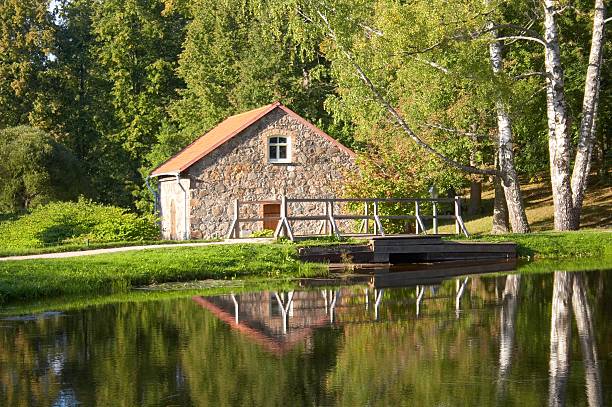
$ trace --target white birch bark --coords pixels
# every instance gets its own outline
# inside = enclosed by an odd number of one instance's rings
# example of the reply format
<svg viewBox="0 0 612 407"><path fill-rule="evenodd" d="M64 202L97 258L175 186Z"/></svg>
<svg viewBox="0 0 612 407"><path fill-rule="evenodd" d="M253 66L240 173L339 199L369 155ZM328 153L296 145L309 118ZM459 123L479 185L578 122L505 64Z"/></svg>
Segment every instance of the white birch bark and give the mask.
<svg viewBox="0 0 612 407"><path fill-rule="evenodd" d="M501 179L507 206L510 224L514 233L528 233L530 230L525 211L517 174L514 164L513 137L511 120L506 108L502 100L496 100L498 135L498 151L499 167L501 175ZM493 71L496 75L502 72L503 66L503 46L501 41L493 41L489 46L490 59ZM498 37L497 30L492 30L493 37ZM488 22L489 27L493 27L493 22Z"/></svg>
<svg viewBox="0 0 612 407"><path fill-rule="evenodd" d="M556 230L571 230L573 207L572 196L570 184L570 159L571 149L568 124L568 119L564 88L564 76L560 56L559 37L556 22L556 13L555 0L543 0L544 6L544 30L545 52L545 64L547 87L547 109L549 140L550 171L554 208L554 225Z"/></svg>
<svg viewBox="0 0 612 407"><path fill-rule="evenodd" d="M501 234L508 233L510 229L509 226L509 219L507 206L503 188L501 183L501 179L497 176L494 177L494 184L495 192L493 214L491 234Z"/></svg>
<svg viewBox="0 0 612 407"><path fill-rule="evenodd" d="M571 312L572 284L572 273L566 272L555 272L554 277L551 322L550 347L549 376L549 406L565 406L565 393L567 381L569 373L570 359L571 325Z"/></svg>
<svg viewBox="0 0 612 407"><path fill-rule="evenodd" d="M573 277L573 288L572 303L574 315L578 329L585 372L587 398L589 406L594 407L603 405L602 394L602 383L598 361L595 334L590 306L588 301L584 273L576 273Z"/></svg>
<svg viewBox="0 0 612 407"><path fill-rule="evenodd" d="M585 83L579 141L571 181L573 207L572 228L577 230L580 225L580 216L592 160L592 153L595 137L595 131L596 115L599 96L601 65L603 57L603 48L605 31L606 8L603 0L595 0L595 7L593 23L591 46Z"/></svg>

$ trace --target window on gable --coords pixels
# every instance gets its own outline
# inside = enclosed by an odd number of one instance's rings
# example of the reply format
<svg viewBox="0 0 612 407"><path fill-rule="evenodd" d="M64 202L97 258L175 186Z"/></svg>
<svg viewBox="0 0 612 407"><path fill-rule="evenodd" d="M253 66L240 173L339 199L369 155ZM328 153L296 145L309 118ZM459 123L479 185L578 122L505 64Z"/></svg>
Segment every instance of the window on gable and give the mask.
<svg viewBox="0 0 612 407"><path fill-rule="evenodd" d="M273 163L285 163L291 161L290 156L290 138L278 136L268 138L268 151L269 161Z"/></svg>

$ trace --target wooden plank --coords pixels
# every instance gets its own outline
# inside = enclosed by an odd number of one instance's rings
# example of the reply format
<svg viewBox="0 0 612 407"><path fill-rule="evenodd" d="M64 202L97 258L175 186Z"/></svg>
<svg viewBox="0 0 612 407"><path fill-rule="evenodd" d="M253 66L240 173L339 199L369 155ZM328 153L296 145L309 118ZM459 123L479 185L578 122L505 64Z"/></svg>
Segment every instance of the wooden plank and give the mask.
<svg viewBox="0 0 612 407"><path fill-rule="evenodd" d="M425 239L421 240L415 239L410 241L404 241L396 242L392 241L386 242L380 242L376 241L371 244L374 248L380 248L389 247L387 248L396 247L416 246L431 245L442 245L441 241L437 240L427 240Z"/></svg>
<svg viewBox="0 0 612 407"><path fill-rule="evenodd" d="M426 235L428 236L409 234L399 234L397 235L375 236L370 239L373 241L389 241L387 240L399 241L403 240L426 239L432 240L433 239L441 240L441 235Z"/></svg>
<svg viewBox="0 0 612 407"><path fill-rule="evenodd" d="M374 246L375 253L401 254L408 253L491 253L516 253L516 246L509 244L487 244L469 245L446 243L444 244L415 245L397 246Z"/></svg>

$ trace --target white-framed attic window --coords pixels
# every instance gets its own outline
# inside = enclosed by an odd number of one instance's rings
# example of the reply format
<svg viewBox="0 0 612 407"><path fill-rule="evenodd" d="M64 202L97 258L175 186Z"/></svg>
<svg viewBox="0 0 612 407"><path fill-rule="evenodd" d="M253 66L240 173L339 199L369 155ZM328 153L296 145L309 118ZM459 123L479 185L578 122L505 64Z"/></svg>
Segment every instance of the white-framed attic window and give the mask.
<svg viewBox="0 0 612 407"><path fill-rule="evenodd" d="M268 159L270 163L291 163L291 138L283 136L272 136L268 138Z"/></svg>

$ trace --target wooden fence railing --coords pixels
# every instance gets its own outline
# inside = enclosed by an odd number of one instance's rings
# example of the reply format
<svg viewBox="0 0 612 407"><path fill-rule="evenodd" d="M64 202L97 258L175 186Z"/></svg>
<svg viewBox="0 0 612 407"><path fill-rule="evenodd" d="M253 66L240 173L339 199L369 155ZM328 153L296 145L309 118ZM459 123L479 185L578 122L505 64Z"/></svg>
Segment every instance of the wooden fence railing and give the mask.
<svg viewBox="0 0 612 407"><path fill-rule="evenodd" d="M241 215L240 208L245 205L258 205L269 204L271 200L234 200L233 218L226 238L240 238L241 223L261 222L268 220L279 220L274 233L274 237L285 236L291 240L295 240L295 236L291 222L306 221L322 221L318 234L329 234L341 238L342 234L338 226L338 221L347 220L361 220L360 234L386 236L382 220L414 220L416 234L427 234L426 220L432 220L433 234L438 234L439 220L449 219L455 221L455 233L469 236L461 215L461 198L457 196L453 198L289 198L283 195L280 202L280 217L260 216L249 216ZM386 215L381 213L380 206L386 204L401 204L414 205L414 215ZM323 213L297 214L290 213L290 203L323 204ZM338 213L336 209L337 204L351 204L356 205L363 204L363 212L359 214ZM439 214L440 204L452 204L453 214ZM424 214L422 204L431 204L431 214Z"/></svg>

